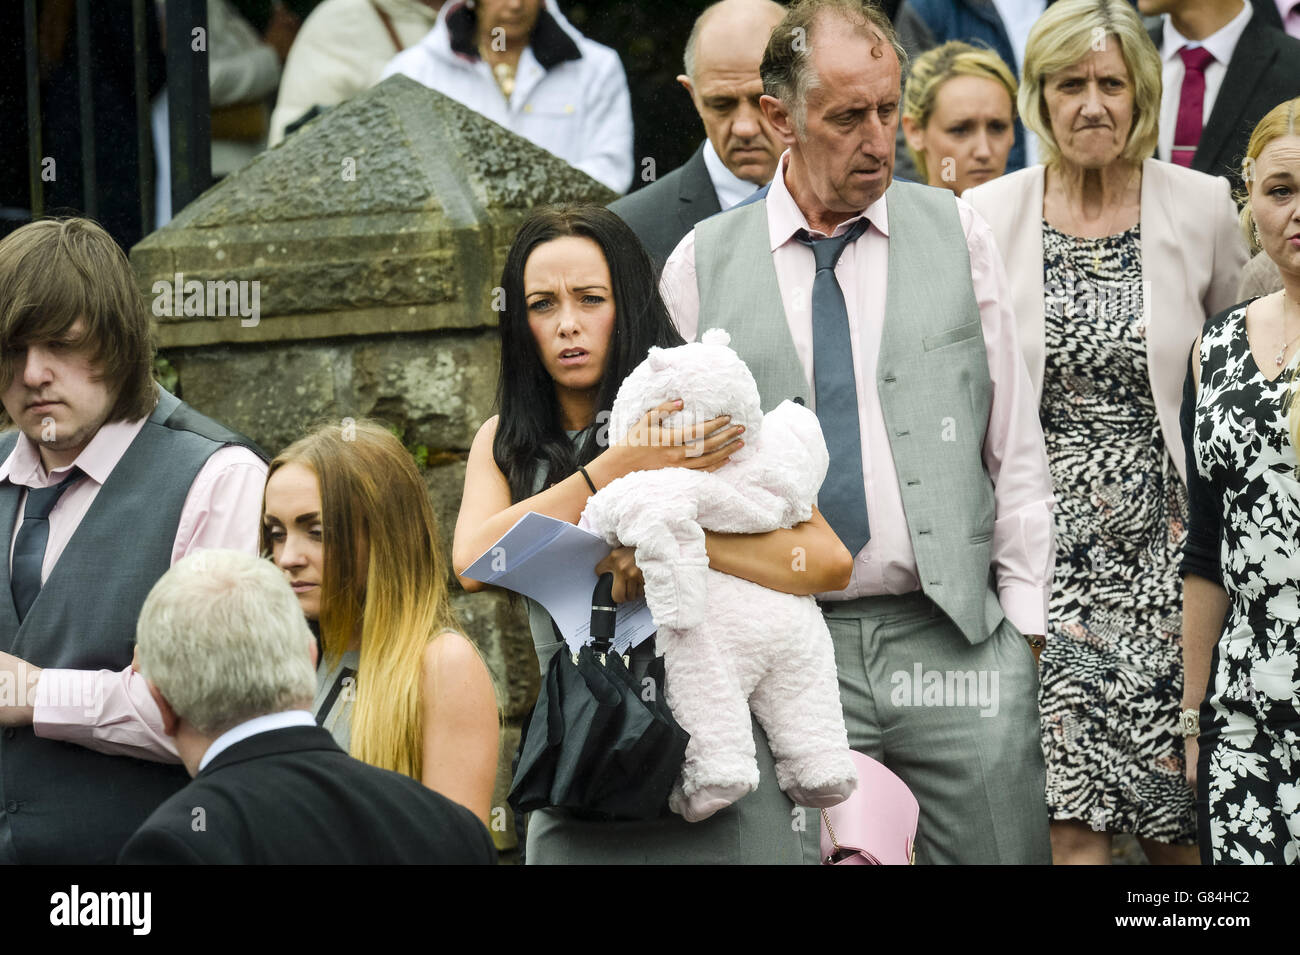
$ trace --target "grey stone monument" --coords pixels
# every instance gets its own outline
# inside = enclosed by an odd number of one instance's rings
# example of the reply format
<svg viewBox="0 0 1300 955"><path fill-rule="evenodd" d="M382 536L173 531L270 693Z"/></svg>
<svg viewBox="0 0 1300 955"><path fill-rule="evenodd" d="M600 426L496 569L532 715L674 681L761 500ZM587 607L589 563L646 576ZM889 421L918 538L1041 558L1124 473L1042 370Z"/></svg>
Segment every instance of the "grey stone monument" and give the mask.
<svg viewBox="0 0 1300 955"><path fill-rule="evenodd" d="M161 377L192 406L247 434L273 455L321 419L372 416L394 427L425 474L448 554L470 445L478 426L492 414L499 354L496 327L503 294L497 288L507 248L519 224L534 207L563 202L609 203L615 195L584 173L439 93L399 75L323 115L209 190L132 250L131 261L158 321ZM505 720L495 806L503 807L520 724L537 692L537 667L524 618L502 594L457 595L456 610L493 671ZM514 822L503 816L504 828L492 827L500 849L514 846Z"/></svg>

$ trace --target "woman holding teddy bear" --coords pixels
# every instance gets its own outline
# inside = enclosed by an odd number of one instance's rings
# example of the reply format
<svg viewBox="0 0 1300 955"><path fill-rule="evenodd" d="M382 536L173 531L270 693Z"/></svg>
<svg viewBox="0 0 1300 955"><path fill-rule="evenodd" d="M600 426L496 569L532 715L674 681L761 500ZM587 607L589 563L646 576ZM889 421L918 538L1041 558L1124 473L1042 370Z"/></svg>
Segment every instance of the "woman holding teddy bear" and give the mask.
<svg viewBox="0 0 1300 955"><path fill-rule="evenodd" d="M501 320L502 359L498 391L499 414L483 424L472 445L453 548L453 564L459 574L528 511L577 524L590 494L628 472L670 467L716 470L743 444L743 429L724 416L674 430L659 421L681 407L680 399L653 408L623 442L605 446L609 410L623 378L645 358L650 348L682 345L657 290L652 265L633 233L616 215L594 205L539 210L521 226L509 251L502 281L507 305ZM589 822L547 809L530 815L526 857L529 863L639 862L664 863L800 863L817 861L818 818L793 805L777 786L767 739L755 722L755 741L761 776L759 790L695 825L671 814L648 822ZM812 519L791 529L753 535L706 534L708 559L713 568L785 593L810 594L843 588L851 571L851 556L816 510ZM595 568L615 573L615 600L640 598L642 582L630 548L617 548ZM544 609L529 601L530 626L542 672L561 644ZM639 680L654 655L653 638L632 651L632 671ZM486 585L460 576L466 591L480 590ZM790 560L800 547L805 561Z"/></svg>

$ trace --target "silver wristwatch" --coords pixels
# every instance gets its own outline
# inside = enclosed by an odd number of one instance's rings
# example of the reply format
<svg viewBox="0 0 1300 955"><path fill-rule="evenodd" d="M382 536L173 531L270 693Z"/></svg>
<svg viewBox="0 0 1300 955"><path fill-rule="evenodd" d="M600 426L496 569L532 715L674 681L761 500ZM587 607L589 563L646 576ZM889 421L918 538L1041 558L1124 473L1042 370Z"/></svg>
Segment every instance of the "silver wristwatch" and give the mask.
<svg viewBox="0 0 1300 955"><path fill-rule="evenodd" d="M1199 709L1185 709L1181 711L1179 718L1179 727L1181 734L1185 737L1199 736Z"/></svg>

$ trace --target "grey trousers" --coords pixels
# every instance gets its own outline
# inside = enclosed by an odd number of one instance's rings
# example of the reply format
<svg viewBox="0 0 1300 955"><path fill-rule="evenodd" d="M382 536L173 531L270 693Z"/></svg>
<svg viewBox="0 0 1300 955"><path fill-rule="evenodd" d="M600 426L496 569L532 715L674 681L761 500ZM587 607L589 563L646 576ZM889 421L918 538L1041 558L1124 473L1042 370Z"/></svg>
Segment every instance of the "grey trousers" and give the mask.
<svg viewBox="0 0 1300 955"><path fill-rule="evenodd" d="M983 643L972 647L955 625L924 595L918 593L821 604L834 644L841 698L851 747L884 763L908 784L921 806L914 861L919 864L1050 864L1049 814L1045 802L1045 770L1039 737L1038 678L1032 652L1022 635L1007 620Z"/></svg>

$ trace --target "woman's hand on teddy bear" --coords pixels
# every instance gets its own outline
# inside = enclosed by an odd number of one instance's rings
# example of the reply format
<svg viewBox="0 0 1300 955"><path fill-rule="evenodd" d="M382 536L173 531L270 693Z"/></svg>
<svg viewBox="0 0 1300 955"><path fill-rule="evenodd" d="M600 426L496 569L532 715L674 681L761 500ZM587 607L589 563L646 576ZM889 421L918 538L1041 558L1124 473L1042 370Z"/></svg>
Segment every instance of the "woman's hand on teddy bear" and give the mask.
<svg viewBox="0 0 1300 955"><path fill-rule="evenodd" d="M678 398L659 405L646 413L622 440L613 445L596 460L610 456L615 473L612 479L634 471L676 467L713 471L725 464L730 455L744 446L739 437L745 428L739 425L727 427L731 417L726 415L683 427L672 428L661 426L662 418L681 410L683 402Z"/></svg>
<svg viewBox="0 0 1300 955"><path fill-rule="evenodd" d="M595 572L598 576L607 572L613 573L614 579L612 595L615 602L620 603L638 600L644 596L644 577L635 562L635 549L630 547L617 547L596 565Z"/></svg>

